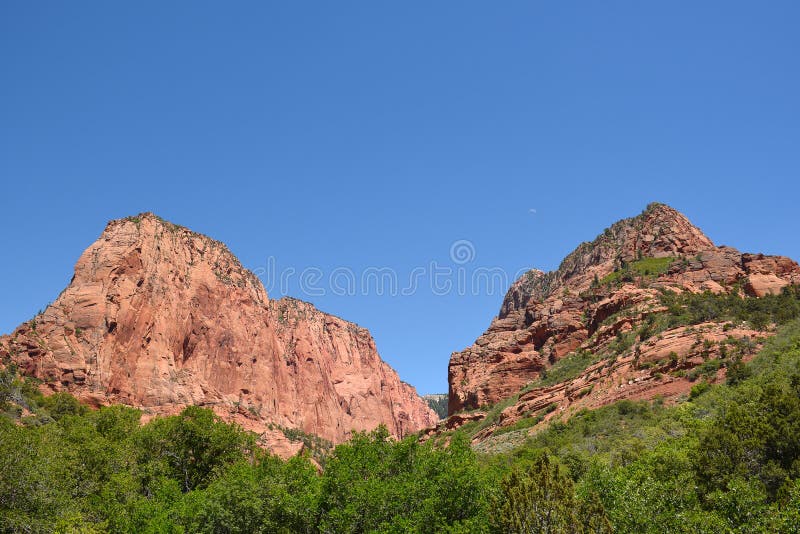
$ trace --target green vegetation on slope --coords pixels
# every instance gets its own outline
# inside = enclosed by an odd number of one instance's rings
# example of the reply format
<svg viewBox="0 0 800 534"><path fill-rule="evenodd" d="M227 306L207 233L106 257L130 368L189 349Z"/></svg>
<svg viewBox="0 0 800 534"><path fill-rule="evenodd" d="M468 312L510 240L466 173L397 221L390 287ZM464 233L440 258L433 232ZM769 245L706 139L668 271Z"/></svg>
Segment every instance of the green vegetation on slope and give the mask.
<svg viewBox="0 0 800 534"><path fill-rule="evenodd" d="M535 387L544 387L553 385L570 380L578 376L588 367L599 360L597 356L587 351L578 350L562 358L554 363L549 369L543 370L539 379L526 386L525 390L529 390Z"/></svg>
<svg viewBox="0 0 800 534"><path fill-rule="evenodd" d="M424 395L423 398L431 409L435 412L440 419L446 418L448 414L448 394L431 394L429 395Z"/></svg>
<svg viewBox="0 0 800 534"><path fill-rule="evenodd" d="M359 434L320 459L322 473L307 456L281 461L256 448L254 436L199 407L188 408L178 416L155 419L141 426L139 411L117 405L90 412L66 394L43 398L31 381L20 379L11 367L0 375L0 532L610 532L760 532L795 532L800 521L800 322L784 325L757 358L741 367L728 384L699 388L688 401L678 405L624 401L596 410L577 413L566 422L555 422L508 454L476 455L463 432L452 434L449 445L421 444L413 437L398 442L390 439L384 429ZM782 305L767 312L776 317Z"/></svg>
<svg viewBox="0 0 800 534"><path fill-rule="evenodd" d="M782 325L800 316L800 289L796 286L788 286L776 295L769 295L759 298L742 298L737 291L718 294L707 292L697 294L687 293L678 294L668 291L662 292L661 301L668 309L666 314L669 318L668 327L697 324L709 321L732 321L737 323L746 322L756 329L763 329L772 323Z"/></svg>
<svg viewBox="0 0 800 534"><path fill-rule="evenodd" d="M542 376L526 385L519 393L486 409L486 416L483 420L469 423L461 428L471 436L496 424L503 410L517 402L522 394L535 388L546 387L576 378L590 366L605 359L609 364L640 341L658 336L663 331L680 326L690 326L709 321L729 323L725 328L740 324L754 328L766 329L769 324L781 325L800 317L800 293L796 287L788 287L779 294L756 299L741 296L737 290L731 294L716 294L709 292L697 294L662 291L660 301L667 309L661 312L647 314L638 327L626 333L621 333L602 351L594 353L583 350L576 351L559 360L543 372ZM757 347L757 340L747 338L741 339L731 337L715 344L719 346L719 356L708 360L688 371L678 367L669 373L678 376L686 376L691 380L712 379L720 368L725 367L730 381L734 382L747 377L749 372L741 359L752 355ZM548 407L526 415L513 425L496 429L492 435L497 436L536 426L550 411ZM511 440L503 439L497 445L500 449L516 446L525 435L517 433ZM710 385L702 381L692 387L692 398L703 392ZM623 310L603 322L609 324L628 311ZM480 448L491 449L495 447L492 443L486 443ZM591 391L590 386L580 393L585 395ZM670 362L665 360L658 365L666 365ZM713 345L708 341L708 351ZM675 354L673 364L678 362ZM650 362L642 365L655 365Z"/></svg>
<svg viewBox="0 0 800 534"><path fill-rule="evenodd" d="M515 404L521 394L536 388L545 387L568 381L577 377L592 365L606 358L610 361L628 351L637 341L649 339L671 328L695 325L710 321L737 324L744 323L754 328L763 329L772 324L783 325L800 317L800 290L795 287L787 287L778 295L769 295L756 299L741 296L737 291L726 295L707 292L697 294L662 291L660 301L667 309L662 312L648 314L638 327L626 333L620 333L602 352L594 353L584 350L578 350L565 356L543 371L539 378L530 382L516 394L486 409L486 417L482 420L469 423L462 427L462 431L472 436L496 423L504 409ZM742 357L751 355L757 345L755 341L730 338L720 343L724 357L707 361L687 373L691 380L713 376L720 367L727 367L732 378L737 377L739 372L747 372L741 363ZM500 429L495 434L505 433L535 426L550 412L544 409L528 415L514 426ZM628 311L623 310L605 320L603 324L609 324Z"/></svg>
<svg viewBox="0 0 800 534"><path fill-rule="evenodd" d="M659 258L651 257L639 259L635 261L628 263L623 262L619 268L599 280L599 285L614 284L621 282L633 282L636 277L655 278L667 272L675 259L674 257L663 257Z"/></svg>
<svg viewBox="0 0 800 534"><path fill-rule="evenodd" d="M555 422L510 454L486 457L502 468L544 454L553 456L568 468L578 494L598 496L616 532L794 532L800 520L800 322L786 325L747 368L747 377L728 385L707 386L690 401L668 408L659 403L623 401L597 410L579 412L566 423Z"/></svg>

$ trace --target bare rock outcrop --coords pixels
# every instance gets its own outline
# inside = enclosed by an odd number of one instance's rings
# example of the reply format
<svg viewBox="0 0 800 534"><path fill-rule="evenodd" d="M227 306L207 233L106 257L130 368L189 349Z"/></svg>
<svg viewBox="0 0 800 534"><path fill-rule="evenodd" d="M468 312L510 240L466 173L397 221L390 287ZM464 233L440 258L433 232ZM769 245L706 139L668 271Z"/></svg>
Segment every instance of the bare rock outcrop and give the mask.
<svg viewBox="0 0 800 534"><path fill-rule="evenodd" d="M511 285L497 317L472 346L451 356L449 367L449 414L486 407L518 394L526 386L542 379L553 365L566 356L581 352L598 361L580 376L563 383L527 391L503 413L498 424L505 427L546 407L562 412L570 407L595 407L624 398L644 398L662 394L668 398L689 392L691 380L667 374L679 370L678 365L688 370L703 363L698 347L714 346L731 336L752 346L756 337L770 334L730 325L723 337L721 324L709 325L701 332L661 331L655 340L642 327L664 308L659 298L663 291L724 293L735 291L752 298L778 293L786 286L800 284L800 266L790 258L741 253L730 247L717 247L681 213L663 204L651 204L641 215L615 223L592 242L579 245L552 273L532 270ZM637 336L629 346L619 348L621 337L636 330ZM542 418L554 416L548 411Z"/></svg>
<svg viewBox="0 0 800 534"><path fill-rule="evenodd" d="M353 430L369 430L382 423L399 438L438 421L426 403L380 358L370 333L364 328L317 310L310 304L289 298L270 300L258 278L242 266L223 244L165 221L150 213L110 222L99 239L80 256L71 283L45 311L0 340L0 355L13 360L26 374L41 379L47 391L66 390L93 404L122 403L139 407L152 414L171 414L190 404L208 406L224 417L277 440L275 428L295 429L336 443L348 438ZM292 451L298 447L276 443L276 450Z"/></svg>

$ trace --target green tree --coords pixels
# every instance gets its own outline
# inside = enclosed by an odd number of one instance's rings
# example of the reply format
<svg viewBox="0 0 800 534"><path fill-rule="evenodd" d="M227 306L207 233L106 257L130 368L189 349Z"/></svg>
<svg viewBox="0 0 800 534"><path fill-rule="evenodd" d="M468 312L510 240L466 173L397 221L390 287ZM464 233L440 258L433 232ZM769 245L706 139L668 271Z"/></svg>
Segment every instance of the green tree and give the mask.
<svg viewBox="0 0 800 534"><path fill-rule="evenodd" d="M77 503L72 498L75 487L72 469L66 455L67 449L58 432L49 425L41 427L20 427L0 417L0 532L25 532L46 531L58 517L78 512Z"/></svg>
<svg viewBox="0 0 800 534"><path fill-rule="evenodd" d="M76 398L68 393L63 392L59 392L43 398L42 407L46 409L51 417L57 421L66 416L73 415L81 415L85 414L87 410L86 406L82 405Z"/></svg>
<svg viewBox="0 0 800 534"><path fill-rule="evenodd" d="M149 477L156 478L161 474L179 481L184 492L203 487L211 481L214 474L226 466L251 457L255 444L254 438L237 425L224 422L210 410L194 406L186 407L178 416L154 419L137 434L136 444L138 460Z"/></svg>
<svg viewBox="0 0 800 534"><path fill-rule="evenodd" d="M771 500L775 498L780 488L792 478L800 477L800 376L796 375L788 378L775 373L757 384L746 384L725 404L722 413L704 433L695 456L695 472L704 493L725 490L734 479L756 477L763 483Z"/></svg>
<svg viewBox="0 0 800 534"><path fill-rule="evenodd" d="M494 527L497 532L511 533L562 534L597 533L612 532L600 501L595 496L588 501L581 502L576 499L572 481L561 465L546 454L542 454L530 464L516 467L502 480Z"/></svg>
<svg viewBox="0 0 800 534"><path fill-rule="evenodd" d="M456 434L447 448L436 448L430 443L422 444L414 437L394 442L384 426L370 433L357 433L348 443L337 446L332 456L326 463L322 478L322 497L320 503L320 529L325 532L416 532L479 531L485 529L487 509L487 486L468 441L463 435Z"/></svg>
<svg viewBox="0 0 800 534"><path fill-rule="evenodd" d="M175 513L180 523L188 532L229 533L306 533L315 532L319 477L313 466L305 458L296 458L286 462L274 457L266 456L255 466L243 461L231 466L204 490L192 492L186 496Z"/></svg>

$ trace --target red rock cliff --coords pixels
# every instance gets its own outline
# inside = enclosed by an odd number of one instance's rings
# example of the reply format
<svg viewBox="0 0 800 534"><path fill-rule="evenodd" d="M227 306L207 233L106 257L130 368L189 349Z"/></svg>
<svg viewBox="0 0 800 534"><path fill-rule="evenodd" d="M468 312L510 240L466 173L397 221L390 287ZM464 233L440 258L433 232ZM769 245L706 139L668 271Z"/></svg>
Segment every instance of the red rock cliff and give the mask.
<svg viewBox="0 0 800 534"><path fill-rule="evenodd" d="M95 404L122 403L144 408L149 413L172 413L189 404L209 406L222 415L257 431L266 431L275 424L312 433L334 442L345 440L353 430L369 430L382 423L398 438L435 422L437 418L422 399L379 356L368 330L315 309L311 304L292 299L270 300L259 280L220 243L149 214L110 222L99 239L85 251L76 264L74 277L62 294L40 315L0 340L0 352L9 356L28 374L41 379L49 390L66 390Z"/></svg>
<svg viewBox="0 0 800 534"><path fill-rule="evenodd" d="M508 409L505 425L554 402L562 411L573 405L591 407L621 399L685 394L691 386L690 381L666 374L673 369L656 365L673 352L680 358L671 365L687 368L702 363L698 343L719 344L732 325L713 324L664 332L654 339L642 339L619 355L610 356L616 336L635 331L652 315L660 313L659 292L742 291L753 298L780 291L784 286L800 283L800 266L786 257L743 254L730 247L717 247L678 211L662 204L651 204L641 215L615 223L591 243L583 243L552 272L531 271L511 285L498 316L472 346L451 356L449 367L449 413L489 406L514 395L543 375L546 370L563 357L578 350L601 356L598 363L573 381L523 393L516 404ZM617 283L607 284L602 281L625 272L620 267L644 259L658 265L658 258L666 260L664 272L638 273L629 280L617 278ZM745 329L731 330L740 338L753 338L768 334ZM706 349L704 358L712 356Z"/></svg>

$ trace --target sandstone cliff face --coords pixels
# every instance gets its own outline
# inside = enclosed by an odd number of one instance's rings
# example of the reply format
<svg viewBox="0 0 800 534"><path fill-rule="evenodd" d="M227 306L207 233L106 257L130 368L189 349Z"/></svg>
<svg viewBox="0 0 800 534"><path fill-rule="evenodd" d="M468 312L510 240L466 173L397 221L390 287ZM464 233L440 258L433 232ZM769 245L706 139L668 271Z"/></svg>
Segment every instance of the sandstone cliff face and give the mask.
<svg viewBox="0 0 800 534"><path fill-rule="evenodd" d="M679 372L703 364L731 339L745 340L749 350L743 355L746 359L768 333L732 324L716 324L660 331L655 338L640 333L630 347L618 350L620 336L644 331L639 329L664 309L658 296L664 291L700 293L706 291L717 293L736 291L755 297L778 293L787 285L800 283L800 266L789 258L744 254L730 247L717 247L680 213L665 205L651 204L641 215L615 223L594 241L580 245L554 272L531 271L511 285L498 316L473 346L452 355L449 366L449 413L490 406L516 395L494 426L508 426L532 414L547 418L582 407L596 407L624 398L676 397L689 391L692 383ZM576 352L593 355L597 361L575 378L546 387L533 387L557 361ZM475 439L486 439L493 432L491 427ZM631 264L642 271L630 270Z"/></svg>
<svg viewBox="0 0 800 534"><path fill-rule="evenodd" d="M382 423L398 438L434 422L437 418L422 399L379 356L368 330L315 309L311 304L288 298L270 301L260 281L220 243L149 214L110 222L102 235L78 260L72 282L43 313L0 340L0 353L16 362L27 374L42 379L47 390L66 390L93 404L122 403L144 408L147 414L168 414L192 404L212 407L217 413L266 435L266 441L288 455L297 449L280 441L276 427L298 429L337 443L347 438L353 430L369 430Z"/></svg>

